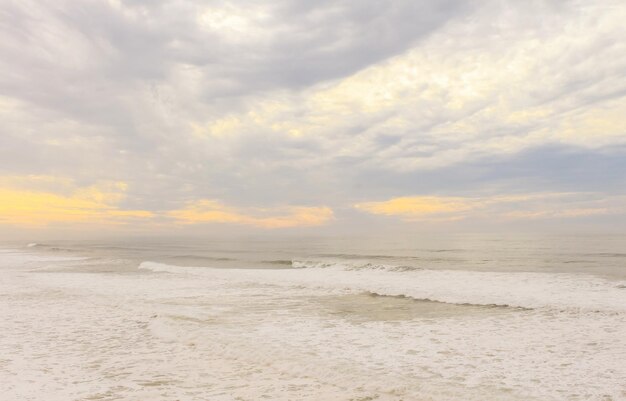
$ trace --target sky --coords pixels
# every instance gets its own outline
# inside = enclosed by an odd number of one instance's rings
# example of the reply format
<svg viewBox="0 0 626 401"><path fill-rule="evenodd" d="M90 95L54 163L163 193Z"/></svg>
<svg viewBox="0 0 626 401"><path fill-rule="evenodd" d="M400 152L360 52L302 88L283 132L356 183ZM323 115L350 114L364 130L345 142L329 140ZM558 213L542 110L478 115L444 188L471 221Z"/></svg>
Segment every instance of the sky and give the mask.
<svg viewBox="0 0 626 401"><path fill-rule="evenodd" d="M1 0L0 5L0 234L10 237L16 233L100 233L344 232L422 230L545 229L626 231L626 4L622 1L425 1L417 0L303 1L61 0L57 1Z"/></svg>

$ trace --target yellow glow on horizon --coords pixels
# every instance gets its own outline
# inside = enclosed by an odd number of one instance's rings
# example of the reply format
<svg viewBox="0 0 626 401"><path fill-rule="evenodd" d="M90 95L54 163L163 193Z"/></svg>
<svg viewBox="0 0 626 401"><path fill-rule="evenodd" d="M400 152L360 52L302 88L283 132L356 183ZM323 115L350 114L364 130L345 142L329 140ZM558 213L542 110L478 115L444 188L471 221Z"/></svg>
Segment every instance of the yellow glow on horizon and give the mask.
<svg viewBox="0 0 626 401"><path fill-rule="evenodd" d="M493 220L502 220L521 219L526 220L556 218L578 218L598 215L621 214L626 213L624 206L624 197L618 196L607 197L592 193L560 192L548 192L546 193L534 193L473 197L419 196L413 196L393 198L385 201L367 202L354 205L354 208L370 214L389 216L394 216L406 221L425 221L438 222L462 220L470 217Z"/></svg>
<svg viewBox="0 0 626 401"><path fill-rule="evenodd" d="M327 207L290 207L266 209L256 208L234 208L213 200L200 200L189 202L185 207L175 210L155 212L144 210L125 210L118 205L126 196L128 185L124 182L103 182L88 187L77 187L72 180L53 176L0 176L0 225L8 225L22 227L40 227L52 224L90 224L99 225L122 224L139 219L150 222L156 222L155 218L166 217L174 220L172 224L221 223L244 225L268 229L296 227L319 226L333 219L333 211Z"/></svg>
<svg viewBox="0 0 626 401"><path fill-rule="evenodd" d="M417 217L429 215L456 212L468 210L474 207L472 203L463 198L453 197L415 196L413 197L404 197L394 198L387 201L377 202L368 202L355 205L356 208L373 214L392 215L399 215L407 217Z"/></svg>
<svg viewBox="0 0 626 401"><path fill-rule="evenodd" d="M75 189L68 194L63 194L42 190L8 187L0 187L0 224L6 224L20 226L42 226L52 223L119 223L124 221L119 218L146 218L154 216L151 212L139 210L121 210L115 205L123 199L127 185L122 182L113 183ZM23 187L33 186L33 183L61 183L66 188L68 181L51 177L22 177ZM16 181L15 177L6 178L1 181L6 182Z"/></svg>
<svg viewBox="0 0 626 401"><path fill-rule="evenodd" d="M185 208L168 212L168 216L185 224L208 223L231 223L271 229L295 227L318 226L330 221L333 217L333 211L327 207L289 207L282 209L274 209L270 210L256 209L245 211L226 206L214 200L202 200L189 203ZM268 212L274 214L269 216L262 216Z"/></svg>

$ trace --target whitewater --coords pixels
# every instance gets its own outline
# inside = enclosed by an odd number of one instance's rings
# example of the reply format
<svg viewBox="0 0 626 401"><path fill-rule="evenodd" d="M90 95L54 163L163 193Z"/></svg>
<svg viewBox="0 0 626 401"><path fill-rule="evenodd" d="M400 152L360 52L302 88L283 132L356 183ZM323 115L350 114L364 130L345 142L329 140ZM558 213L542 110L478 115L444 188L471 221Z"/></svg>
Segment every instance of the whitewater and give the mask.
<svg viewBox="0 0 626 401"><path fill-rule="evenodd" d="M0 246L0 389L2 400L416 400L626 400L626 255L621 252L624 238L569 238L561 239L512 239L472 238L442 243L431 241L362 242L334 240L262 241L129 241L14 243Z"/></svg>

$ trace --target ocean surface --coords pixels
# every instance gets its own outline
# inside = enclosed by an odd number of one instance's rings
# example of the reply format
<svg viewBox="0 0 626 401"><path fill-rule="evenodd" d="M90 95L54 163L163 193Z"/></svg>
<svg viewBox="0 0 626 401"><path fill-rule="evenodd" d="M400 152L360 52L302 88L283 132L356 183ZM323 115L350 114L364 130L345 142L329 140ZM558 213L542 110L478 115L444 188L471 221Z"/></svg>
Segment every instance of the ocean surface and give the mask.
<svg viewBox="0 0 626 401"><path fill-rule="evenodd" d="M228 239L136 239L97 241L50 241L0 244L0 399L4 401L137 400L458 400L594 400L609 401L626 400L626 235L545 235L539 236L427 235L398 238L360 238Z"/></svg>

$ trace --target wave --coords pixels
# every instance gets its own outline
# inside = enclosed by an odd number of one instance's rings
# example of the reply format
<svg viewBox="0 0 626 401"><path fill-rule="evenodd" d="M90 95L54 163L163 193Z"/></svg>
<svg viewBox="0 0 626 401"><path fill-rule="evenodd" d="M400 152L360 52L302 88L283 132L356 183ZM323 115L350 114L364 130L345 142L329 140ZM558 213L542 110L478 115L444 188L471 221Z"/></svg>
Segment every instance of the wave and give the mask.
<svg viewBox="0 0 626 401"><path fill-rule="evenodd" d="M602 257L613 258L626 258L626 253L609 253L603 252L605 253L589 253L585 255L592 256Z"/></svg>
<svg viewBox="0 0 626 401"><path fill-rule="evenodd" d="M335 261L305 260L292 260L290 265L294 268L299 269L313 268L324 269L337 269L349 271L352 270L377 270L398 271L423 270L420 267L404 265L380 264L374 263L367 261L343 261L339 262Z"/></svg>
<svg viewBox="0 0 626 401"><path fill-rule="evenodd" d="M64 247L53 245L41 243L30 243L25 246L28 248L32 248L35 250L39 250L57 252L77 252L80 250L75 248Z"/></svg>
<svg viewBox="0 0 626 401"><path fill-rule="evenodd" d="M419 257L413 256L398 256L382 254L363 254L341 253L323 253L314 256L325 258L353 259L419 259Z"/></svg>
<svg viewBox="0 0 626 401"><path fill-rule="evenodd" d="M483 304L461 303L454 303L435 300L428 298L417 298L409 297L405 295L389 295L381 294L374 292L370 292L368 291L363 294L373 297L395 298L402 299L410 299L417 302L438 304L442 304L460 306L487 308L511 309L518 310L534 310L531 308L518 307L505 304Z"/></svg>
<svg viewBox="0 0 626 401"><path fill-rule="evenodd" d="M266 260L262 262L262 263L274 265L288 266L293 267L293 261L291 260Z"/></svg>
<svg viewBox="0 0 626 401"><path fill-rule="evenodd" d="M45 252L25 251L22 249L7 249L0 251L3 257L0 257L0 267L21 268L35 269L40 268L55 268L59 263L76 262L81 262L91 259L87 257L70 254L61 255Z"/></svg>
<svg viewBox="0 0 626 401"><path fill-rule="evenodd" d="M194 260L217 261L233 261L236 259L226 257L206 256L202 255L186 254L184 255L176 255L168 256L164 257L167 259L174 260L190 260L188 259Z"/></svg>
<svg viewBox="0 0 626 401"><path fill-rule="evenodd" d="M389 271L386 267L381 269L369 266L359 269L346 268L333 262L330 268L319 265L290 269L221 269L173 266L154 262L142 262L138 268L154 271L207 277L208 279L306 289L336 293L374 293L386 296L402 296L415 299L451 303L531 309L547 308L553 310L566 311L626 313L623 289L618 287L626 284L588 275L578 275L558 273L502 272L418 269L399 271Z"/></svg>
<svg viewBox="0 0 626 401"><path fill-rule="evenodd" d="M371 259L380 260L388 259L401 260L421 260L426 259L422 256L397 255L387 254L369 254L347 253L321 253L314 256L325 258L352 259L366 259L373 260ZM429 253L460 253L466 251L462 249L424 249L420 252Z"/></svg>

